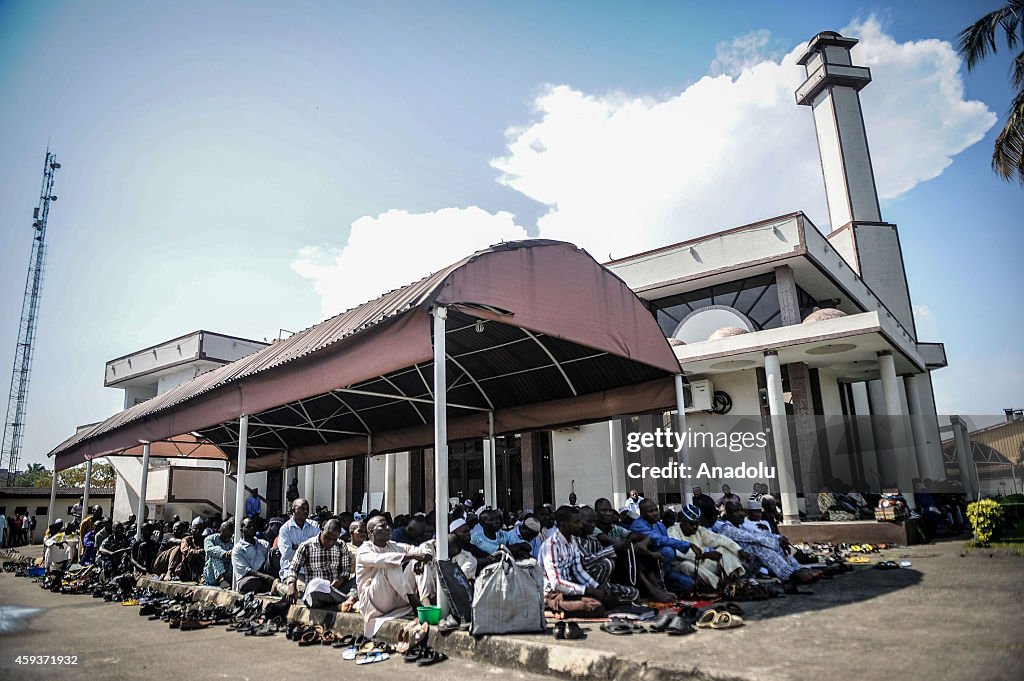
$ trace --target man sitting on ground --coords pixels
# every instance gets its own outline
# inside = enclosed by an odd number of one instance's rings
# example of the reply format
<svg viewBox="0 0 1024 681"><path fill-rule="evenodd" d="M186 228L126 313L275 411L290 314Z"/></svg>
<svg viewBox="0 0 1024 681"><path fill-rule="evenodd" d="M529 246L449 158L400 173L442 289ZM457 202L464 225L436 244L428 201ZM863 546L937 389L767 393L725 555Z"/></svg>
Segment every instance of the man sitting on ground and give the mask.
<svg viewBox="0 0 1024 681"><path fill-rule="evenodd" d="M191 523L191 532L181 540L179 557L180 561L177 567L176 577L181 581L188 582L197 582L201 580L205 564L205 553L203 541L203 535L205 524L202 518L197 516Z"/></svg>
<svg viewBox="0 0 1024 681"><path fill-rule="evenodd" d="M574 616L603 617L606 609L620 604L620 599L605 586L601 585L583 566L583 555L578 538L582 530L579 510L568 505L557 508L554 515L556 530L543 543L541 549L541 561L544 571L545 606L554 613L564 613Z"/></svg>
<svg viewBox="0 0 1024 681"><path fill-rule="evenodd" d="M403 527L396 527L392 533L392 540L396 542L417 546L425 541L426 527L425 516L418 514L409 518L407 524Z"/></svg>
<svg viewBox="0 0 1024 681"><path fill-rule="evenodd" d="M310 509L308 500L302 498L296 498L292 504L292 517L282 525L277 538L277 547L281 552L278 588L279 595L286 595L287 591L286 580L288 576L291 561L299 545L308 540L318 535L320 530L319 524L308 518ZM300 577L299 591L304 591L304 581Z"/></svg>
<svg viewBox="0 0 1024 681"><path fill-rule="evenodd" d="M783 581L790 581L797 584L817 581L822 576L814 571L801 568L800 564L788 553L789 543L785 536L771 534L763 531L752 531L742 527L745 516L742 505L735 502L727 502L725 509L725 518L716 522L711 529L716 532L734 540L774 575Z"/></svg>
<svg viewBox="0 0 1024 681"><path fill-rule="evenodd" d="M223 588L231 588L232 555L234 526L233 521L226 521L221 523L219 529L216 533L208 535L204 540L204 548L206 560L203 573L203 583L208 586L219 586Z"/></svg>
<svg viewBox="0 0 1024 681"><path fill-rule="evenodd" d="M595 503L594 508L597 518L593 534L603 546L612 546L616 552L615 567L612 578L617 583L635 586L645 595L658 602L670 602L674 600L674 595L668 592L661 586L662 563L660 555L650 549L650 540L641 534L633 533L618 523L619 515L607 498L600 498Z"/></svg>
<svg viewBox="0 0 1024 681"><path fill-rule="evenodd" d="M351 565L355 567L355 563L356 556L360 547L367 539L366 526L364 520L352 520L349 524L349 540L345 543L350 555L351 561Z"/></svg>
<svg viewBox="0 0 1024 681"><path fill-rule="evenodd" d="M610 581L615 568L615 549L611 546L605 547L594 534L596 527L597 518L595 510L589 506L578 507L580 519L580 547L583 554L582 563L585 570L600 584L605 585L611 594L618 597L620 603L632 603L640 597L639 590L634 586L621 585Z"/></svg>
<svg viewBox="0 0 1024 681"><path fill-rule="evenodd" d="M254 518L247 517L243 519L240 530L242 538L231 548L231 563L238 593L266 593L272 590L274 578L270 575L263 572L269 551L269 545L265 540L256 538L257 524ZM225 521L225 525L233 523L233 521Z"/></svg>
<svg viewBox="0 0 1024 681"><path fill-rule="evenodd" d="M417 606L429 604L430 587L422 565L430 560L430 554L406 544L400 544L391 540L391 527L386 517L378 515L370 519L367 524L369 540L363 543L357 554L356 569L356 580L359 608L364 620L364 636L373 637L383 622L410 614Z"/></svg>
<svg viewBox="0 0 1024 681"><path fill-rule="evenodd" d="M701 550L695 545L670 537L665 526L660 520L660 511L657 503L651 499L644 499L640 504L640 517L634 521L630 528L631 532L642 534L650 540L652 551L656 551L662 559L665 586L669 591L680 593L691 591L694 581L688 576L674 569L672 564L676 559L676 552L692 552L696 560L700 560Z"/></svg>
<svg viewBox="0 0 1024 681"><path fill-rule="evenodd" d="M677 565L683 573L714 590L718 589L722 580L731 581L742 577L746 573L740 561L752 558L734 541L700 526L700 511L694 504L688 504L677 515L677 523L668 529L669 535L699 547L702 551L700 560L695 560L691 553L677 553Z"/></svg>
<svg viewBox="0 0 1024 681"><path fill-rule="evenodd" d="M355 601L350 596L353 585L350 555L347 546L339 542L342 526L338 519L330 519L324 523L323 529L317 536L303 542L298 548L290 565L287 580L287 599L292 602L296 601L298 594L298 578L302 573L307 576L304 599L309 607L320 608L327 607L344 611L350 611Z"/></svg>

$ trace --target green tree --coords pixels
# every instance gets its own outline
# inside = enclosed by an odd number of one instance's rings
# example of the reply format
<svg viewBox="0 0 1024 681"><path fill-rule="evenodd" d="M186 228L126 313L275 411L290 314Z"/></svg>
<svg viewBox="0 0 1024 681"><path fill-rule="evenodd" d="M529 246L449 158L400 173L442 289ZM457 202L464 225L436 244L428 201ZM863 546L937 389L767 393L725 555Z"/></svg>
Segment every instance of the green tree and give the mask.
<svg viewBox="0 0 1024 681"><path fill-rule="evenodd" d="M28 465L26 469L16 475L14 482L14 487L39 487L38 481L45 478L45 484L49 486L50 474L42 464L37 463L33 463Z"/></svg>
<svg viewBox="0 0 1024 681"><path fill-rule="evenodd" d="M115 486L116 474L112 466L107 463L94 463L92 468L91 487L96 488L111 488ZM84 464L58 472L58 487L84 487L86 466ZM44 487L51 487L52 472L44 468L39 464L32 464L30 467L38 465L39 469L34 478L34 484L25 486Z"/></svg>
<svg viewBox="0 0 1024 681"><path fill-rule="evenodd" d="M968 70L971 71L991 54L997 54L997 37L1000 32L1004 35L1007 49L1012 51L1024 42L1024 0L1009 0L1003 7L987 14L959 34L958 52L966 59ZM1024 185L1024 50L1014 57L1009 80L1017 91L1008 110L1004 127L996 139L992 159L992 169L1006 181L1016 180Z"/></svg>

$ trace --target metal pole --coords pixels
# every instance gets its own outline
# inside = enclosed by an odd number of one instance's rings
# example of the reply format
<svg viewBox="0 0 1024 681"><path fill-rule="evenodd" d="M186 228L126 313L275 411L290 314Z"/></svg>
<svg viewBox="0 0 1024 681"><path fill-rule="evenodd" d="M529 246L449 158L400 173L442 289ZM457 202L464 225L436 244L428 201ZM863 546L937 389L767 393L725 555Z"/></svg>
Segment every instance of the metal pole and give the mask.
<svg viewBox="0 0 1024 681"><path fill-rule="evenodd" d="M139 500L136 515L137 519L136 524L136 540L138 541L142 539L143 532L142 528L145 521L146 501L150 456L150 442L143 442L143 455L141 477L139 492Z"/></svg>
<svg viewBox="0 0 1024 681"><path fill-rule="evenodd" d="M248 415L242 415L239 420L239 438L237 454L236 490L235 501L234 524L234 546L241 540L241 526L244 515L245 495L245 476L247 465L247 451ZM237 591L237 579L232 569L232 590Z"/></svg>
<svg viewBox="0 0 1024 681"><path fill-rule="evenodd" d="M484 456L484 504L489 507L493 508L497 508L496 497L496 456L494 430L494 417L493 412L488 412L488 438L483 442Z"/></svg>
<svg viewBox="0 0 1024 681"><path fill-rule="evenodd" d="M89 510L90 493L92 469L92 458L86 461L86 468L85 479L83 487L82 514L82 521L89 515L88 508Z"/></svg>
<svg viewBox="0 0 1024 681"><path fill-rule="evenodd" d="M685 474L689 475L689 458L688 454L689 442L686 434L685 396L683 378L683 374L676 374L674 378L677 415L677 433L686 440L680 440L681 448L679 453L681 469ZM684 506L692 502L692 491L687 482L689 478L681 478L683 487L682 496Z"/></svg>
<svg viewBox="0 0 1024 681"><path fill-rule="evenodd" d="M447 433L446 333L447 307L436 306L433 311L434 351L434 459L436 560L448 559L448 456ZM437 605L442 609L442 616L447 616L448 604L438 575L437 592Z"/></svg>
<svg viewBox="0 0 1024 681"><path fill-rule="evenodd" d="M48 527L55 522L55 510L57 482L58 472L56 468L56 458L51 482L51 490L47 525ZM8 530L9 536L14 536L10 534L13 531L10 527Z"/></svg>
<svg viewBox="0 0 1024 681"><path fill-rule="evenodd" d="M228 493L228 479L230 467L230 462L225 460L224 464L222 490L222 496L221 515L223 520L227 513Z"/></svg>
<svg viewBox="0 0 1024 681"><path fill-rule="evenodd" d="M283 456L281 491L280 497L281 501L281 514L287 516L290 512L290 506L287 500L287 491L289 486L288 475L288 464L289 454L288 450L285 450Z"/></svg>

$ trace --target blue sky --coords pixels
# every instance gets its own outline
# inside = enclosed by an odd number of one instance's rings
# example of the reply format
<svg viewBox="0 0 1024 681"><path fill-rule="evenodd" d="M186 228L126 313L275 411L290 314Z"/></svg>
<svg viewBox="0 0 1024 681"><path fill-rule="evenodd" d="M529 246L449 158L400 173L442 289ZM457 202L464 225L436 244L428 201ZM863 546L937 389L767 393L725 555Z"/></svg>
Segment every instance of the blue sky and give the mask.
<svg viewBox="0 0 1024 681"><path fill-rule="evenodd" d="M409 281L496 239L539 235L576 240L601 259L803 208L823 230L828 229L810 111L791 104L792 52L817 31L850 29L859 35L876 80L862 93L886 220L898 223L922 339L945 341L951 366L935 376L939 408L981 415L1024 403L1024 325L1019 314L1022 188L999 181L988 169L991 146L1010 98L1005 53L969 76L950 61L945 41L997 2L801 3L388 3L303 2L41 3L0 1L0 335L0 381L8 382L46 139L62 162L48 231L49 250L22 461L38 461L79 424L102 419L121 407L121 392L101 387L104 361L198 328L261 339L308 326L332 312ZM785 186L764 188L757 180L782 160L791 171ZM737 140L736 131L756 135L757 143L723 161L722 147ZM701 139L704 114L732 125ZM780 98L769 111L751 93L759 90ZM631 188L633 165L650 169Z"/></svg>

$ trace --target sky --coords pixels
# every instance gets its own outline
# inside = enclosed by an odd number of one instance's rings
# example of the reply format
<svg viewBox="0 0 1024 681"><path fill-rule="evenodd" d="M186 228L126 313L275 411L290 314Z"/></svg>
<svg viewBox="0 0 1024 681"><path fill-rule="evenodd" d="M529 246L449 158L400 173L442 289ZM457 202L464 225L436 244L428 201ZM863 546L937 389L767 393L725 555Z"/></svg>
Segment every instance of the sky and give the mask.
<svg viewBox="0 0 1024 681"><path fill-rule="evenodd" d="M853 60L872 69L873 81L861 94L884 220L898 224L921 340L945 342L950 366L933 374L939 412L985 415L1024 405L1024 322L1020 313L1023 188L998 179L988 164L1010 97L1007 50L969 74L955 53L956 33L999 2L788 3L615 2L423 3L293 2L0 2L0 382L9 383L46 144L61 162L48 227L45 275L21 463L39 462L80 424L98 421L122 408L123 392L102 387L105 361L201 328L260 340L299 330L498 241L538 236L573 241L602 261L801 209L825 233L829 224L810 108L795 106L793 92L804 78L796 60L810 36L827 29L860 38Z"/></svg>

